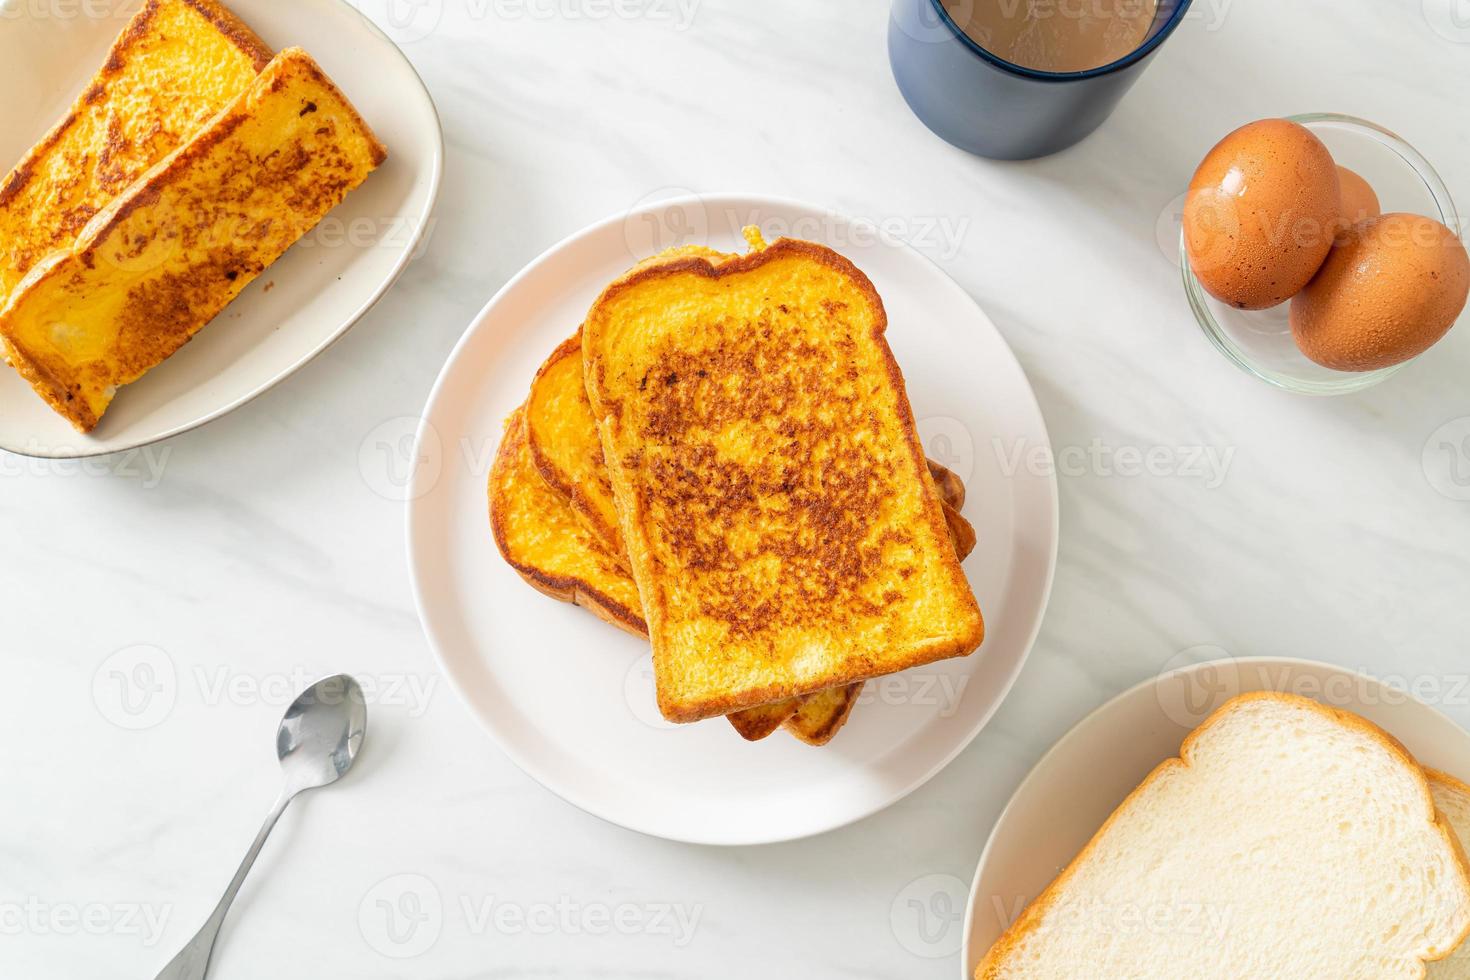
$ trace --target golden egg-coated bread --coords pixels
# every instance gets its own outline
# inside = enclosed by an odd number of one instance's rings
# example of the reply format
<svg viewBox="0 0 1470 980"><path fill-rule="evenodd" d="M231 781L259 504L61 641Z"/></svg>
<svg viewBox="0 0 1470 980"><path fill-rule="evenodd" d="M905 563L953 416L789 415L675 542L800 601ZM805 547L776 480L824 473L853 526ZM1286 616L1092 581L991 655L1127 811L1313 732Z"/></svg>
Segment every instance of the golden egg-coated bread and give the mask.
<svg viewBox="0 0 1470 980"><path fill-rule="evenodd" d="M560 494L582 520L585 527L622 568L627 569L628 560L617 525L618 517L594 419L583 381L583 363L580 332L558 347L537 373L524 411L526 440L537 469L547 483ZM733 726L748 740L762 740L787 723L788 731L813 744L826 744L846 720L863 686L857 683L846 688L771 703L726 715ZM962 561L976 544L974 528L958 513L965 500L965 487L958 476L939 464L929 460L929 470L945 505L945 516Z"/></svg>
<svg viewBox="0 0 1470 980"><path fill-rule="evenodd" d="M583 382L583 361L580 332L559 346L536 374L525 408L528 445L541 477L564 496L602 546L624 566L627 561L610 482L604 464L600 439Z"/></svg>
<svg viewBox="0 0 1470 980"><path fill-rule="evenodd" d="M271 59L271 52L247 26L214 0L146 0L111 48L107 59L67 113L0 183L0 305L36 263L53 252L69 247L89 221L139 177L203 128L211 119L244 91Z"/></svg>
<svg viewBox="0 0 1470 980"><path fill-rule="evenodd" d="M585 382L599 428L623 534L651 633L660 709L672 721L689 722L849 684L974 651L984 638L982 615L954 552L938 492L929 478L901 374L886 341L887 316L872 283L846 259L820 244L785 239L719 266L697 257L640 268L606 289L586 317L583 334Z"/></svg>
<svg viewBox="0 0 1470 980"><path fill-rule="evenodd" d="M95 427L117 391L172 355L381 164L387 152L349 102L305 51L290 48L274 59L234 103L96 216L70 248L40 261L17 288L0 319L0 333L9 345L13 363L44 399L83 433Z"/></svg>
<svg viewBox="0 0 1470 980"><path fill-rule="evenodd" d="M541 478L528 451L526 415L522 408L511 417L491 471L488 492L492 532L503 557L533 588L556 599L584 607L612 625L647 639L647 631L635 582L572 510L569 501ZM819 746L827 744L846 723L863 687L861 683L753 708L727 716L733 726L746 740L759 741L783 726L800 740ZM945 511L961 561L975 547L975 532L966 519L952 508L946 496ZM963 500L963 486L958 477L933 462L934 471L952 478L935 481L957 500Z"/></svg>

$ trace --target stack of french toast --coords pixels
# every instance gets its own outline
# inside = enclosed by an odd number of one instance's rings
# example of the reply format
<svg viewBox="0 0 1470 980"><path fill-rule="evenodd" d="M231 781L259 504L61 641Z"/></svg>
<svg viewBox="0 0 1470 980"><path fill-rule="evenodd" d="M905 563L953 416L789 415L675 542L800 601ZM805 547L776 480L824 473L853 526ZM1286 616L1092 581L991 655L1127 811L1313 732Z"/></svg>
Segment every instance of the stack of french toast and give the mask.
<svg viewBox="0 0 1470 980"><path fill-rule="evenodd" d="M0 340L6 358L49 405L85 434L97 426L119 387L137 379L177 351L383 162L387 152L360 115L311 57L297 47L274 54L251 29L216 0L145 0L111 48L107 60L66 114L0 183Z"/></svg>
<svg viewBox="0 0 1470 980"><path fill-rule="evenodd" d="M824 745L846 724L867 680L974 652L984 639L983 617L960 564L976 546L975 531L962 515L966 491L958 476L924 457L902 377L885 337L886 313L872 282L846 258L817 243L786 239L767 244L749 228L750 251L741 257L696 246L674 249L644 261L604 289L575 334L554 350L533 379L527 400L510 418L489 479L491 525L502 556L532 586L651 642L658 707L668 721L687 724L723 715L746 740L760 740L783 728L807 744Z"/></svg>

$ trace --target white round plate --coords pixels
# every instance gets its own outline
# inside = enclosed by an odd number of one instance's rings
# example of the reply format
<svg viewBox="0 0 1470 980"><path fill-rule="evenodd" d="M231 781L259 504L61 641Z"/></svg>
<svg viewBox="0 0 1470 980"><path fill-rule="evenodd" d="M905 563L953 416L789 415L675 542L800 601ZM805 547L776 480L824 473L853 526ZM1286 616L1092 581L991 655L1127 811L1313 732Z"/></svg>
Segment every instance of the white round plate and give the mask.
<svg viewBox="0 0 1470 980"><path fill-rule="evenodd" d="M796 203L760 197L709 196L658 203L602 222L558 244L513 279L487 306L457 345L433 390L421 425L408 513L408 548L416 600L430 643L450 678L480 721L521 768L564 799L608 821L655 836L694 843L741 845L796 839L836 828L887 807L929 780L973 739L1008 692L1034 640L1049 591L1057 548L1057 490L1049 469L1007 465L1016 449L1050 451L1043 420L1024 374L999 333L966 293L921 255L839 215ZM826 749L809 748L780 731L760 744L745 743L723 719L680 728L663 723L654 704L649 647L581 610L534 593L499 557L487 524L486 481L505 418L521 403L538 366L578 325L601 288L637 261L673 244L699 242L727 251L745 251L741 226L759 224L769 241L785 235L823 242L848 256L873 279L890 315L889 333L928 451L962 475L970 490L965 513L977 527L980 545L965 567L987 618L988 636L978 655L871 683L846 729Z"/></svg>
<svg viewBox="0 0 1470 980"><path fill-rule="evenodd" d="M226 414L285 379L338 339L376 303L408 264L428 227L442 172L443 140L435 105L412 66L387 37L344 0L227 0L229 6L274 49L302 46L318 60L388 147L390 159L319 225L249 287L211 324L166 362L122 390L94 433L83 437L49 408L12 369L0 367L0 448L29 456L59 458L94 456L143 446L188 430ZM139 0L91 0L75 3L34 3L27 0L0 0L0 89L6 92L6 124L0 128L0 169L6 170L52 127L102 63L111 44L141 4Z"/></svg>
<svg viewBox="0 0 1470 980"><path fill-rule="evenodd" d="M1380 679L1328 664L1284 658L1214 660L1182 667L1131 689L1088 716L1057 743L1024 780L992 831L974 880L967 913L968 926L962 963L964 980L971 978L982 957L1018 915L1077 855L1116 808L1160 763L1177 756L1184 738L1230 698L1251 691L1274 691L1300 695L1362 716L1400 740L1423 765L1470 779L1470 735L1442 714L1404 691L1421 689L1402 678Z"/></svg>

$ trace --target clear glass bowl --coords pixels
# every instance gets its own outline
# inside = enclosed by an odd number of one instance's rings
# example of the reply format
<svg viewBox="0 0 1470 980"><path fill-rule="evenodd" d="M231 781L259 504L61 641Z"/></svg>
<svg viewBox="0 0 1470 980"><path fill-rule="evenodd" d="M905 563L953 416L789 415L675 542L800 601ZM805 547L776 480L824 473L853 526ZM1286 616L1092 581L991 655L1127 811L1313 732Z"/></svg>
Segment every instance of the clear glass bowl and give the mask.
<svg viewBox="0 0 1470 980"><path fill-rule="evenodd" d="M1288 323L1289 302L1265 311L1240 311L1209 296L1192 272L1181 233L1181 265L1185 290L1195 317L1209 340L1232 362L1261 380L1295 393L1314 395L1339 395L1364 390L1385 380L1405 367L1405 363L1370 372L1342 372L1323 367L1305 357L1296 346ZM1440 177L1424 157L1394 133L1366 121L1345 115L1323 113L1287 117L1309 128L1327 145L1337 163L1361 174L1377 192L1384 212L1405 212L1430 216L1460 234L1460 220L1454 202ZM1462 314L1461 325L1470 316Z"/></svg>

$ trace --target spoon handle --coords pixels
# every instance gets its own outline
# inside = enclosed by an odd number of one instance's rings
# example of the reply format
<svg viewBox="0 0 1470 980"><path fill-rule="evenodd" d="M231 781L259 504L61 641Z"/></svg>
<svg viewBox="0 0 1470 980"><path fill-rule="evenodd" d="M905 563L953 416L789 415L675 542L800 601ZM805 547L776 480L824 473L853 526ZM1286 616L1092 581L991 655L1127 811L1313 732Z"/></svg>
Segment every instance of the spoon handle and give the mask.
<svg viewBox="0 0 1470 980"><path fill-rule="evenodd" d="M284 793L272 809L217 906L205 924L191 940L157 976L156 980L204 980L213 948L229 908L263 847L267 838L292 797Z"/></svg>

